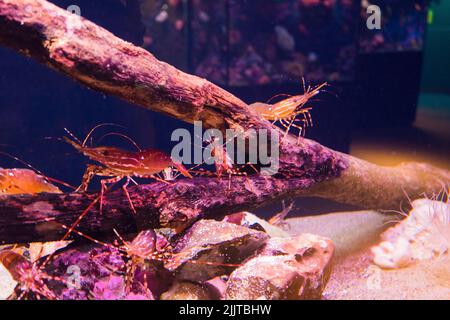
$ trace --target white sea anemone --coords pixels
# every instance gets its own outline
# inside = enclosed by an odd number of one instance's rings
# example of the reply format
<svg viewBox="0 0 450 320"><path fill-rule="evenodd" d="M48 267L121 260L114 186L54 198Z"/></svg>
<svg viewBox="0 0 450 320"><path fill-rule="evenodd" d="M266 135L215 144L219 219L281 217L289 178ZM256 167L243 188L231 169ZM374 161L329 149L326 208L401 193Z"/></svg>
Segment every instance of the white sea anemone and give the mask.
<svg viewBox="0 0 450 320"><path fill-rule="evenodd" d="M412 209L405 219L393 227L385 231L381 236L382 242L371 249L374 256L374 263L383 268L397 268L404 267L410 264L415 260L423 260L442 255L450 251L450 203L438 200L424 199L420 199L412 202Z"/></svg>

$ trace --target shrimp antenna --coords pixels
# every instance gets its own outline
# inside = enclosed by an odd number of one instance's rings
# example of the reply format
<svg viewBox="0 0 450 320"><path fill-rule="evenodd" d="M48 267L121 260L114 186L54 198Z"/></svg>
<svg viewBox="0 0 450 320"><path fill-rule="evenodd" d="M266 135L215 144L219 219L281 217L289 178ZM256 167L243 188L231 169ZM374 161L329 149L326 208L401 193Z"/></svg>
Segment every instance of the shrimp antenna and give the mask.
<svg viewBox="0 0 450 320"><path fill-rule="evenodd" d="M321 88L326 87L330 87L328 86L332 87L326 82L324 82L324 83L315 88L314 90L320 90L320 92L324 92L329 94L340 100L341 100L338 94L332 91L324 89Z"/></svg>
<svg viewBox="0 0 450 320"><path fill-rule="evenodd" d="M44 140L51 140L64 141L64 139L59 137L58 137L46 136L48 137L43 137Z"/></svg>
<svg viewBox="0 0 450 320"><path fill-rule="evenodd" d="M413 200L412 200L406 191L402 186L401 189L405 196L409 202L410 205L412 205Z"/></svg>
<svg viewBox="0 0 450 320"><path fill-rule="evenodd" d="M325 82L321 84L312 89L311 92L315 92L319 93L323 87L327 86L328 84L329 83Z"/></svg>
<svg viewBox="0 0 450 320"><path fill-rule="evenodd" d="M341 99L338 94L334 92L329 90L322 89L319 91L327 93L331 95L340 100L341 100Z"/></svg>
<svg viewBox="0 0 450 320"><path fill-rule="evenodd" d="M304 76L301 77L303 86L303 91L305 94L306 90L306 85Z"/></svg>
<svg viewBox="0 0 450 320"><path fill-rule="evenodd" d="M283 96L288 97L292 97L292 95L288 94L278 94L276 95L275 95L268 99L266 102L267 103L271 102L272 100L278 97Z"/></svg>
<svg viewBox="0 0 450 320"><path fill-rule="evenodd" d="M30 164L23 160L22 160L19 158L6 152L0 151L0 154L2 154L11 158L15 160L28 167L39 174L45 177L45 175L40 171L34 167Z"/></svg>
<svg viewBox="0 0 450 320"><path fill-rule="evenodd" d="M64 129L69 136L75 141L81 145L82 143L77 137L66 128L64 128Z"/></svg>
<svg viewBox="0 0 450 320"><path fill-rule="evenodd" d="M23 160L15 156L5 152L1 151L0 150L0 154L2 154L11 158L26 166L43 177L47 180L58 183L62 185L70 188L75 190L76 188L73 186L63 181L49 177L44 174L39 170L34 167L30 164Z"/></svg>
<svg viewBox="0 0 450 320"><path fill-rule="evenodd" d="M123 244L124 245L127 247L128 245L128 241L127 243L115 228L113 228L113 231L119 239Z"/></svg>
<svg viewBox="0 0 450 320"><path fill-rule="evenodd" d="M89 138L97 128L104 126L115 126L123 128L127 128L126 127L118 124L112 123L104 123L97 125L91 129L85 138L82 144L82 147L84 147Z"/></svg>
<svg viewBox="0 0 450 320"><path fill-rule="evenodd" d="M99 142L104 138L108 136L114 135L119 136L124 138L133 144L137 149L137 150L142 151L142 150L134 140L128 136L127 135L115 132L111 132L104 135L98 140Z"/></svg>

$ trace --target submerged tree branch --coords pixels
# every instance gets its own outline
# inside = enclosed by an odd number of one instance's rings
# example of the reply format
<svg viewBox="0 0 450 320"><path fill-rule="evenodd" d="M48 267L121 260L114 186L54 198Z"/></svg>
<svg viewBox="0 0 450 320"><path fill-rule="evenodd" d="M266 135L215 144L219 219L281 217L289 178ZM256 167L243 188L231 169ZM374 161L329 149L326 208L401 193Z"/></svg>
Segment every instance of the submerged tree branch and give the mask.
<svg viewBox="0 0 450 320"><path fill-rule="evenodd" d="M206 178L182 179L170 185L160 182L127 188L137 214L131 212L129 202L121 189L105 194L102 215L99 211L99 204L95 202L76 229L90 236L100 237L112 234L113 228L123 233L150 228L168 227L180 229L188 226L200 218L211 217L219 218L232 212L245 211L281 198L298 194L300 190L306 189L311 181L307 179L293 179L289 180L266 179L260 175L249 178L241 177L232 177L231 185L227 179ZM83 210L95 201L98 195L76 193L68 194L59 194L42 193L33 195L16 195L0 196L0 238L2 243L22 243L36 241L48 241L61 239L66 231L62 225L72 226Z"/></svg>
<svg viewBox="0 0 450 320"><path fill-rule="evenodd" d="M219 87L201 78L181 72L172 66L158 60L148 52L116 37L111 33L87 20L72 14L44 0L0 0L0 43L33 58L87 86L138 105L188 122L201 121L205 127L221 129L255 129L280 130L261 118L245 103ZM234 183L229 191L227 182L199 177L189 181L179 181L169 187L157 183L134 188L132 193L139 209L138 220L149 226L161 225L178 226L203 216L215 216L245 209L249 210L265 203L289 196L314 195L368 208L397 208L406 195L412 198L425 194L432 194L450 182L450 172L421 164L409 164L391 168L381 167L329 149L312 140L302 139L298 145L293 137L288 136L280 146L280 172L272 178L264 178L256 175L251 177L255 190L248 191L245 183ZM77 194L61 195L38 194L29 196L3 196L0 208L0 240L12 240L11 227L26 233L24 241L55 239L55 232L31 232L46 223L46 218L56 218L66 225L86 207L91 197ZM111 212L100 217L90 216L80 228L84 230L97 232L110 231L113 226L134 227L127 202L119 192L112 192L108 200ZM48 206L52 210L36 211L30 209L40 205ZM181 196L176 192L179 188L187 191ZM164 205L155 205L154 200L163 201ZM155 189L166 198L157 197Z"/></svg>
<svg viewBox="0 0 450 320"><path fill-rule="evenodd" d="M219 218L227 214L240 211L247 211L289 197L314 195L354 204L360 204L360 194L365 194L365 201L378 208L380 203L388 204L383 208L396 208L406 194L420 196L423 189L417 187L425 182L427 190L438 189L441 181L434 177L446 175L448 182L450 174L426 165L410 164L402 165L396 168L373 168L367 163L360 163L356 167L368 169L357 173L351 169L340 178L312 186L309 178L276 179L256 175L249 177L232 177L231 184L227 179L205 178L185 179L179 180L170 185L160 182L128 188L130 196L137 213L133 215L128 200L121 189L105 194L102 214L100 214L98 203L94 203L76 229L96 238L112 235L113 229L126 233L149 228L169 227L179 229L184 228L201 218ZM0 196L0 243L23 243L37 241L41 242L59 240L66 231L61 225L72 226L82 212L92 204L99 195L78 193L64 194L41 193L33 195L14 195ZM374 185L386 192L371 192ZM353 176L363 173L361 177ZM405 191L400 194L397 189Z"/></svg>

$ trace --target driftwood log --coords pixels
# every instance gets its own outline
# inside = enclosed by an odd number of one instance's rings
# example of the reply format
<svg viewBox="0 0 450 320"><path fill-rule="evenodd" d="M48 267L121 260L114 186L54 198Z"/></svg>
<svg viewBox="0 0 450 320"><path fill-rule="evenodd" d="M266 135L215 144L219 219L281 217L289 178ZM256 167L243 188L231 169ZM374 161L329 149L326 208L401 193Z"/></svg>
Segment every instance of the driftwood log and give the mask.
<svg viewBox="0 0 450 320"><path fill-rule="evenodd" d="M229 190L228 181L205 177L177 181L171 186L158 182L129 189L138 214L133 217L128 203L121 190L110 192L105 197L105 215L98 215L98 206L93 206L77 229L92 235L111 233L111 229L128 230L164 226L181 228L203 217L216 217L242 210L250 210L267 203L295 196L317 196L372 209L397 209L403 200L436 193L450 183L450 172L424 164L410 163L392 167L382 167L329 149L312 140L302 139L299 144L294 137L289 136L280 145L280 169L277 175L269 178L254 174L247 179L235 176ZM0 43L63 73L87 86L145 108L189 122L202 121L204 127L220 129L266 129L270 131L279 129L261 118L245 103L226 91L204 79L181 72L172 66L157 60L150 52L118 38L106 30L83 18L68 12L44 0L0 0ZM98 195L70 194L37 194L29 195L0 196L0 242L7 243L58 240L63 232L59 224L71 225Z"/></svg>

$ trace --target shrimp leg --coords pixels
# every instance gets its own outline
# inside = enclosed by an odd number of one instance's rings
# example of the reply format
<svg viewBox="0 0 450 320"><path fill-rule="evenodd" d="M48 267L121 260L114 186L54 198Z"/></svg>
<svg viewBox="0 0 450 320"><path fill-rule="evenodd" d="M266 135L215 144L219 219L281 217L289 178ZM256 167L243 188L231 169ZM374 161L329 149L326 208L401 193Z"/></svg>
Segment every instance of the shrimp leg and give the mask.
<svg viewBox="0 0 450 320"><path fill-rule="evenodd" d="M88 166L84 174L82 180L82 184L74 191L77 192L86 192L89 184L93 177L98 174L105 170L103 169L105 168L95 165L88 165Z"/></svg>
<svg viewBox="0 0 450 320"><path fill-rule="evenodd" d="M103 197L105 192L107 188L107 184L115 183L119 181L124 177L122 176L118 176L108 179L101 180L100 202L100 214L102 214L103 202ZM131 200L127 191L126 192L127 197L128 195L129 201L131 201ZM132 206L133 211L134 210L134 206ZM126 190L125 188L124 190Z"/></svg>
<svg viewBox="0 0 450 320"><path fill-rule="evenodd" d="M127 198L131 208L134 214L137 214L136 210L132 202L131 198L127 189L127 187L132 179L129 177L128 176L125 183L122 187L123 190Z"/></svg>

